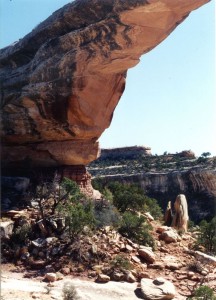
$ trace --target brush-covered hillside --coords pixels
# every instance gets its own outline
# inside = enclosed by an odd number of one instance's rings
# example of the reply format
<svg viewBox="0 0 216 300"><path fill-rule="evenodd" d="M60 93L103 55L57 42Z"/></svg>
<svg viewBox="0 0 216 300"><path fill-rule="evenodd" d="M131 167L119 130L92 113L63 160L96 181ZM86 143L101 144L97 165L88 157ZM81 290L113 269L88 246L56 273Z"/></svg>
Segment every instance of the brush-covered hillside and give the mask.
<svg viewBox="0 0 216 300"><path fill-rule="evenodd" d="M186 195L189 205L189 211L192 219L197 223L204 218L210 219L216 214L216 157L211 157L210 152L205 152L197 158L191 150L185 150L179 153L171 154L166 152L162 155L152 155L149 147L126 147L128 148L106 149L102 149L100 157L88 166L88 170L94 179L105 182L112 181L118 181L126 183L135 183L139 184L147 195L155 198L164 209L169 201L174 202L177 195L181 193Z"/></svg>

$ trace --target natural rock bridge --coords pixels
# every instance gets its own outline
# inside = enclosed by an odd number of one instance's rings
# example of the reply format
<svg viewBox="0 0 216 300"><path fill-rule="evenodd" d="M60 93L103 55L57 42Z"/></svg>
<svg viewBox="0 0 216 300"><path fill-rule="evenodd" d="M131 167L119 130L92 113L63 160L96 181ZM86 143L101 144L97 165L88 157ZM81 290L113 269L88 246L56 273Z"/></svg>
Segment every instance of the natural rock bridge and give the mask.
<svg viewBox="0 0 216 300"><path fill-rule="evenodd" d="M2 141L4 145L2 151L2 165L7 168L44 166L48 167L85 165L97 158L99 150L98 139L105 129L109 127L116 106L124 90L127 70L137 64L141 55L151 50L166 38L189 14L193 10L208 2L208 0L110 0L105 1L95 0L78 0L66 5L54 13L21 40L0 51L0 65L2 115Z"/></svg>

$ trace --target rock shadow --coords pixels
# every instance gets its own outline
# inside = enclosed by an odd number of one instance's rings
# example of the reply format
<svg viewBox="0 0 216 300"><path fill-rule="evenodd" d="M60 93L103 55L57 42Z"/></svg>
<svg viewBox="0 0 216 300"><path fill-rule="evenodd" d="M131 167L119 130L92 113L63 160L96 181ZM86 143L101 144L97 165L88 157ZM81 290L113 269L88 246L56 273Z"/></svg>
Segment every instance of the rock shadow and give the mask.
<svg viewBox="0 0 216 300"><path fill-rule="evenodd" d="M143 295L141 291L141 288L137 288L134 292L136 296L140 299L143 299Z"/></svg>

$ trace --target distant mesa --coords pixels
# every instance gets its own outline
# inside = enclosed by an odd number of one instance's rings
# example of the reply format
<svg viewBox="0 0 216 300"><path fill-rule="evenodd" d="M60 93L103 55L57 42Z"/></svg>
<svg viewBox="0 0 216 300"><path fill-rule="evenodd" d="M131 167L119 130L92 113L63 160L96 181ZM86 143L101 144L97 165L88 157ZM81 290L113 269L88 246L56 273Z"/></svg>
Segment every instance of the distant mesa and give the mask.
<svg viewBox="0 0 216 300"><path fill-rule="evenodd" d="M101 149L100 159L119 159L121 158L124 159L135 159L136 157L152 155L151 153L151 149L150 147L142 146L132 146L130 147L113 148L109 149Z"/></svg>

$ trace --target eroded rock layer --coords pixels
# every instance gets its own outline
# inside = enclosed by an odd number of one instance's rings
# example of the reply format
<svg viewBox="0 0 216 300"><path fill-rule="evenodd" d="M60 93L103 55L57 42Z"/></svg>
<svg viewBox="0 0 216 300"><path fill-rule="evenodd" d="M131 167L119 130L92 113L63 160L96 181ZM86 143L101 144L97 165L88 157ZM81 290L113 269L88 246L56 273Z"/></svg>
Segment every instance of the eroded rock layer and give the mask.
<svg viewBox="0 0 216 300"><path fill-rule="evenodd" d="M93 0L78 0L68 4L53 14L22 39L10 46L1 50L0 55L1 72L0 73L2 89L1 95L2 111L2 140L5 145L2 152L3 158L3 166L26 165L56 166L61 165L83 165L95 159L98 154L98 145L97 140L103 132L110 124L114 110L124 90L127 70L137 64L141 55L149 51L167 37L188 15L192 11L209 0L123 0L109 0L105 1Z"/></svg>
<svg viewBox="0 0 216 300"><path fill-rule="evenodd" d="M91 175L86 169L84 165L73 165L69 166L49 167L23 168L5 169L3 170L1 186L2 188L2 201L3 207L7 199L12 199L8 201L15 201L15 205L24 201L24 195L28 189L32 186L34 187L40 185L45 182L51 182L55 183L61 182L63 178L68 178L74 181L79 185L81 192L85 193L88 197L98 199L96 198L100 198L100 193L94 190L91 184Z"/></svg>
<svg viewBox="0 0 216 300"><path fill-rule="evenodd" d="M184 194L186 197L188 202L189 218L196 222L200 222L203 218L211 218L215 216L216 212L216 173L215 169L196 168L187 170L162 172L147 172L131 175L120 175L104 176L103 178L104 182L113 181L113 180L128 183L135 183L141 186L147 195L156 199L165 210L168 201L170 201L174 204L177 194Z"/></svg>

